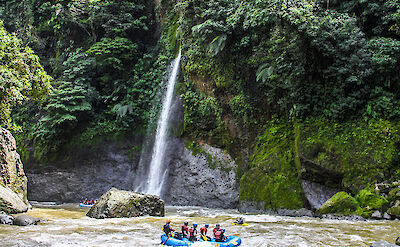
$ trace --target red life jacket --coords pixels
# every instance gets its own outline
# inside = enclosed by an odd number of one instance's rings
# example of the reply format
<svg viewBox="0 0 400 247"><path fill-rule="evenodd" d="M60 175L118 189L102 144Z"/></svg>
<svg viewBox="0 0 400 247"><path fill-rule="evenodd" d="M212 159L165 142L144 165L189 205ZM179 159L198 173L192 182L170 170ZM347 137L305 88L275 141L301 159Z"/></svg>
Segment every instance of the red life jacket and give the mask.
<svg viewBox="0 0 400 247"><path fill-rule="evenodd" d="M207 229L205 226L201 228L200 227L200 231L201 235L205 235L204 236L207 234Z"/></svg>
<svg viewBox="0 0 400 247"><path fill-rule="evenodd" d="M222 230L220 229L219 229L215 231L214 236L215 234L215 239L218 240L220 240L222 238L223 234Z"/></svg>

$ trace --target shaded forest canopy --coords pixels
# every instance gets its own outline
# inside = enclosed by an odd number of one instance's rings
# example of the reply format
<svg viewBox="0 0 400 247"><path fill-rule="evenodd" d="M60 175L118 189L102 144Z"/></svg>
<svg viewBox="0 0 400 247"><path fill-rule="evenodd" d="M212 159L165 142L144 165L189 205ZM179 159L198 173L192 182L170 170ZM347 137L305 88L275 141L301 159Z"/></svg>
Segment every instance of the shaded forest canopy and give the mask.
<svg viewBox="0 0 400 247"><path fill-rule="evenodd" d="M399 169L399 142L393 133L397 133L400 108L400 0L356 0L313 1L267 0L215 0L157 1L133 0L73 0L55 1L33 0L14 0L0 3L0 16L8 32L36 52L47 74L51 75L53 88L41 103L27 99L12 111L13 127L22 149L33 146L36 158L45 160L70 145L89 144L104 137L142 134L151 120L155 117L157 107L152 106L168 64L180 46L183 51L182 74L177 91L184 105L184 118L183 137L195 141L201 140L226 149L243 162L238 177L244 174L251 168L276 173L275 184L279 184L282 170L293 182L293 188L298 188L296 154L303 150L315 156L314 145L319 145L326 156L309 157L331 166L330 156L341 155L343 163L338 167L348 172L357 165L349 161L351 148L337 148L342 141L371 141L378 148L370 164L384 170L385 177L362 178L359 186L378 180L387 179ZM262 167L267 159L277 166ZM271 154L286 162L271 161ZM354 181L349 178L345 185L350 189ZM334 137L326 129L334 125ZM1 67L12 58L3 57ZM358 157L361 165L367 158L362 155ZM284 141L274 138L281 135L288 139ZM360 125L369 130L363 134ZM265 144L270 147L267 151L261 147Z"/></svg>

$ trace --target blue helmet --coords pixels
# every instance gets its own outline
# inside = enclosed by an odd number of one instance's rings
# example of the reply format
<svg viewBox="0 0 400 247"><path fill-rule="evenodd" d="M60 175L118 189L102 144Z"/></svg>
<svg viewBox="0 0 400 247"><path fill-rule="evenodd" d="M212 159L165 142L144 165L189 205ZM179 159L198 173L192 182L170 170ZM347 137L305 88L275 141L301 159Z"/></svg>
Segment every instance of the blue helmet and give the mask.
<svg viewBox="0 0 400 247"><path fill-rule="evenodd" d="M209 226L209 224L205 224L205 227L208 228Z"/></svg>
<svg viewBox="0 0 400 247"><path fill-rule="evenodd" d="M193 223L193 227L197 227L199 225L197 223Z"/></svg>

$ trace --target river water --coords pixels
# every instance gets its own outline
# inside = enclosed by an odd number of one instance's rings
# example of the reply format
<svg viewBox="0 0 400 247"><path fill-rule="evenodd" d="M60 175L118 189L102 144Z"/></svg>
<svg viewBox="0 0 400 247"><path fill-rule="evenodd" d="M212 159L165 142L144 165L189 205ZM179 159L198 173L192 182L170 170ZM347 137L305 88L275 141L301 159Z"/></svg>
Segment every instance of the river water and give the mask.
<svg viewBox="0 0 400 247"><path fill-rule="evenodd" d="M160 239L161 229L167 217L171 219L173 228L178 229L184 221L189 221L189 224L196 223L200 226L206 223L210 224L210 232L216 223L220 223L222 228L226 229L227 235L239 235L242 239L242 246L261 247L276 246L369 246L372 242L383 240L393 243L400 231L400 221L359 221L325 220L303 217L298 218L266 215L243 215L248 226L234 226L230 224L239 216L243 216L237 210L222 210L194 207L166 207L166 217L148 217L113 219L93 219L85 216L87 209L81 209L75 204L65 204L57 207L35 207L28 212L29 215L42 218L43 222L35 226L20 227L16 226L0 225L0 246L146 246L160 246Z"/></svg>

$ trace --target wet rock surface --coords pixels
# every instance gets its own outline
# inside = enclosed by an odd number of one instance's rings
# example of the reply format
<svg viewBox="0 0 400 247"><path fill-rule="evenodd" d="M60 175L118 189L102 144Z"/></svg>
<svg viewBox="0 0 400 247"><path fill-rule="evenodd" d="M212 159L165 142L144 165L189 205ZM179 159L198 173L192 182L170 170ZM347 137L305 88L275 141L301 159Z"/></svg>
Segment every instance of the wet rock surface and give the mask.
<svg viewBox="0 0 400 247"><path fill-rule="evenodd" d="M184 147L182 142L180 154L172 162L173 165L169 175L169 180L166 187L165 199L168 204L177 205L202 206L213 208L236 208L238 205L239 195L235 172L236 165L231 157L221 149L215 148L205 144L200 144L199 148L201 149L196 155L190 150Z"/></svg>
<svg viewBox="0 0 400 247"><path fill-rule="evenodd" d="M339 190L325 186L324 185L309 181L305 180L302 180L301 182L304 195L309 205L311 210L316 210L319 208L335 194L340 191Z"/></svg>
<svg viewBox="0 0 400 247"><path fill-rule="evenodd" d="M101 196L97 202L91 207L87 214L87 216L100 219L105 218L114 218L135 217L147 215L154 216L158 216L163 217L165 214L165 205L163 200L156 196L152 195L146 195L129 191L125 191L112 188L108 192Z"/></svg>
<svg viewBox="0 0 400 247"><path fill-rule="evenodd" d="M375 242L369 247L396 247L399 245L392 244L386 241L377 241L379 242Z"/></svg>
<svg viewBox="0 0 400 247"><path fill-rule="evenodd" d="M140 144L132 143L123 143L110 142L100 144L98 148L94 149L83 149L70 154L69 159L57 161L45 170L31 170L27 167L27 174L29 181L29 187L28 194L29 200L36 201L54 201L59 203L72 202L78 202L85 198L92 199L96 199L113 187L120 189L130 190L132 186L132 177L134 176L131 172L132 168L138 161L140 154L133 151L135 146Z"/></svg>
<svg viewBox="0 0 400 247"><path fill-rule="evenodd" d="M38 218L27 215L17 215L14 220L14 225L22 226L35 225L39 222L40 222L40 219Z"/></svg>
<svg viewBox="0 0 400 247"><path fill-rule="evenodd" d="M298 217L313 217L314 215L312 211L304 208L296 210L282 209L278 209L277 211L277 215L283 216Z"/></svg>
<svg viewBox="0 0 400 247"><path fill-rule="evenodd" d="M28 205L14 192L9 188L4 186L0 185L0 211L4 211L5 213L12 214L20 213L25 212L28 210Z"/></svg>

